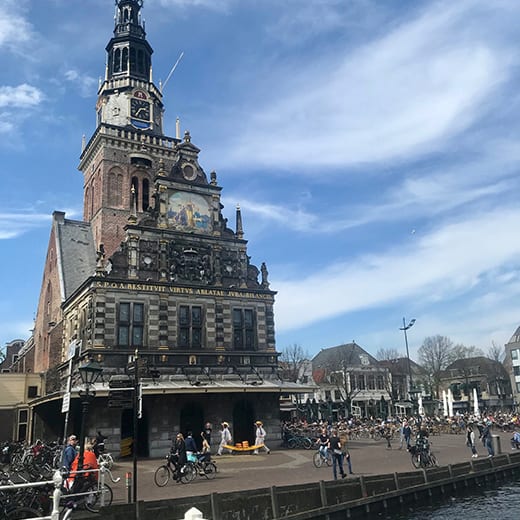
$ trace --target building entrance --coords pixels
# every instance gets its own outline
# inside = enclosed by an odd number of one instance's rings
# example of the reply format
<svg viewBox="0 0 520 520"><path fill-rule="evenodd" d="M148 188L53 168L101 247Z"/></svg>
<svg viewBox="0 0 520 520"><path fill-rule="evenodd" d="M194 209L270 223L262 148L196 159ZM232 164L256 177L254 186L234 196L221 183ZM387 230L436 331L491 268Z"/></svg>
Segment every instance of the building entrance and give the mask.
<svg viewBox="0 0 520 520"><path fill-rule="evenodd" d="M234 407L233 412L233 438L235 442L239 442L248 441L252 445L255 439L255 426L254 428L255 414L254 407L250 401L244 399L237 402Z"/></svg>

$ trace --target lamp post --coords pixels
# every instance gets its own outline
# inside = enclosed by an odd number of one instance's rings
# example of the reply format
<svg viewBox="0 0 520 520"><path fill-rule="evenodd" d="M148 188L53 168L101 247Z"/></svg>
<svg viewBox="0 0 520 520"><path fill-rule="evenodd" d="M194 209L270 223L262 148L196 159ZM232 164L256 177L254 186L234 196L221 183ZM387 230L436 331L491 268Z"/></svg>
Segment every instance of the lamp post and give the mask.
<svg viewBox="0 0 520 520"><path fill-rule="evenodd" d="M409 382L409 396L411 401L412 399L413 383L411 365L407 335L407 331L415 324L415 319L410 320L407 326L406 321L403 316L403 327L399 327L404 333L404 335L406 350L408 368Z"/></svg>
<svg viewBox="0 0 520 520"><path fill-rule="evenodd" d="M102 371L102 367L95 361L88 361L78 368L81 380L86 390L80 390L79 394L81 398L82 409L81 414L81 422L79 442L80 442L80 449L78 459L78 471L83 470L84 456L85 432L85 425L90 403L95 398L95 390L91 389L98 379Z"/></svg>

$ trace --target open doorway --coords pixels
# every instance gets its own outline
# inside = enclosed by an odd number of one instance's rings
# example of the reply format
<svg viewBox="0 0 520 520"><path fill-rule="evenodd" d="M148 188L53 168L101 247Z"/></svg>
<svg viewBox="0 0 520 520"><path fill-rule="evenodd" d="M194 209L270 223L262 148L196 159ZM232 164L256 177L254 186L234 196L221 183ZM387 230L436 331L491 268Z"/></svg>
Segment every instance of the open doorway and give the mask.
<svg viewBox="0 0 520 520"><path fill-rule="evenodd" d="M193 402L189 402L183 406L180 412L180 429L182 434L186 437L187 433L191 431L199 449L202 447L202 440L200 434L204 427L204 412L202 407L199 403Z"/></svg>
<svg viewBox="0 0 520 520"><path fill-rule="evenodd" d="M255 415L254 408L250 400L242 399L235 404L233 411L233 438L235 442L239 442L248 441L250 445L254 445L255 435L255 426L254 428Z"/></svg>

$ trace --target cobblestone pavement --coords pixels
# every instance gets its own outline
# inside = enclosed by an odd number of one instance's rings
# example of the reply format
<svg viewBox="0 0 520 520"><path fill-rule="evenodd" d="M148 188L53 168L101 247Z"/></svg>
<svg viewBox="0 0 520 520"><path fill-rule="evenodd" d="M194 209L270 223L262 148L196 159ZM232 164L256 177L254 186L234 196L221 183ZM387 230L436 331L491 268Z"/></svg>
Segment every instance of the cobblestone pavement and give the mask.
<svg viewBox="0 0 520 520"><path fill-rule="evenodd" d="M212 481L199 476L191 484L182 484L170 481L164 488L157 487L154 482L154 471L162 463L162 459L146 459L138 461L138 500L153 500L236 491L275 486L315 482L333 479L332 467L315 468L311 460L315 450L291 450L278 448L273 444L271 454L235 454L212 457L218 467L217 477ZM391 450L386 447L386 441L361 440L349 442L348 446L351 456L354 474L351 478L361 474L365 475L412 471L411 456L405 449L399 450L399 442L393 441ZM431 437L432 450L438 460L439 465L446 465L471 460L471 453L465 444L465 435L444 435ZM116 462L113 471L114 476L121 477L120 483L111 485L114 491L114 503L127 502L127 491L125 487L125 473L132 470L133 465L131 460ZM503 453L511 452L510 440L511 434L499 433ZM487 457L487 452L478 440L477 449L480 457Z"/></svg>

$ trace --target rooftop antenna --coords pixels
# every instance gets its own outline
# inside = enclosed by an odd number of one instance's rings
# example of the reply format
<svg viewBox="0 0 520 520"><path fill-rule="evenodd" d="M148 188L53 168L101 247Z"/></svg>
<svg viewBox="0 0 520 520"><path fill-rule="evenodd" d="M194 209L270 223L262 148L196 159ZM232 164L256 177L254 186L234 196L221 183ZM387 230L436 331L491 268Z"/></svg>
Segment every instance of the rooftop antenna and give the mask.
<svg viewBox="0 0 520 520"><path fill-rule="evenodd" d="M164 88L175 70L182 58L184 54L184 52L182 51L178 58L167 77L165 81L160 85L160 89L161 93L163 92Z"/></svg>

